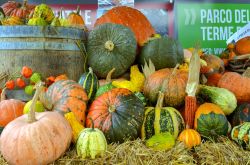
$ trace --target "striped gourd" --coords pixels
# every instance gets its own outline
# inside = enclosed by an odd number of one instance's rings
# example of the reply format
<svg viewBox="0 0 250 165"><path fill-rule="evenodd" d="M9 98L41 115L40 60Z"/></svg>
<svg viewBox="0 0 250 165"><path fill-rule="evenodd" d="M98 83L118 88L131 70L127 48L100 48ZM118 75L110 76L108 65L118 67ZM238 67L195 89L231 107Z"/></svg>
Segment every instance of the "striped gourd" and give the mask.
<svg viewBox="0 0 250 165"><path fill-rule="evenodd" d="M93 71L91 67L89 67L89 71L84 73L85 74L82 74L78 82L85 90L88 96L89 100L93 100L94 97L98 88L99 88L99 82L97 77Z"/></svg>
<svg viewBox="0 0 250 165"><path fill-rule="evenodd" d="M150 107L146 108L143 124L141 132L142 139L148 139L152 137L154 135L160 133L166 132L170 132L175 138L176 139L181 131L184 130L185 126L184 121L181 115L175 108L169 107L162 107L164 96L164 94L160 92L156 107Z"/></svg>
<svg viewBox="0 0 250 165"><path fill-rule="evenodd" d="M250 122L244 122L243 124L236 126L232 129L231 136L231 138L239 144L243 146L245 148L249 150L250 150Z"/></svg>

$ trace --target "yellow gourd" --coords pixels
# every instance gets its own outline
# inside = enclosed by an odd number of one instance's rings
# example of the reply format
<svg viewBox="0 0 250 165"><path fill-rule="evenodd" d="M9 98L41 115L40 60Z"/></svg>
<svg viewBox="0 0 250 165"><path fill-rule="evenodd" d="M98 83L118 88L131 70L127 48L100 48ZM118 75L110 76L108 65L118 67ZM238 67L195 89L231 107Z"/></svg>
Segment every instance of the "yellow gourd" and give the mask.
<svg viewBox="0 0 250 165"><path fill-rule="evenodd" d="M72 138L74 144L75 142L76 144L79 135L80 133L84 128L84 126L79 123L76 118L73 112L71 112L64 115L64 116L69 123L72 129L73 139Z"/></svg>

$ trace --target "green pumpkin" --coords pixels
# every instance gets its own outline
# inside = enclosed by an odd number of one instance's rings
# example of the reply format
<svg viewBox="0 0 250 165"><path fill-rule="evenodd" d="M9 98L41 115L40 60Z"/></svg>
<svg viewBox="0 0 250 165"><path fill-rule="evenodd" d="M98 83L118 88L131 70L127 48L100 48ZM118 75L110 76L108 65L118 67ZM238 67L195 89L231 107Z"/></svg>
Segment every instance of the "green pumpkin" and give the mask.
<svg viewBox="0 0 250 165"><path fill-rule="evenodd" d="M128 28L122 25L116 24L107 23L96 27L96 28L91 31L88 37L87 49L88 57L88 64L92 67L98 78L105 78L111 69L115 67L115 71L112 76L116 78L120 76L128 70L135 60L137 46L135 37L132 31Z"/></svg>
<svg viewBox="0 0 250 165"><path fill-rule="evenodd" d="M98 156L103 157L107 149L107 142L105 137L102 131L101 132L98 128L94 128L94 125L92 120L92 128L86 128L81 131L76 144L77 155L84 159L87 158L95 159Z"/></svg>
<svg viewBox="0 0 250 165"><path fill-rule="evenodd" d="M174 137L176 139L181 131L184 130L185 126L184 121L181 115L175 108L171 107L162 107L164 96L164 94L160 92L157 103L156 107L147 107L145 113L144 119L142 127L141 134L142 139L148 139L152 137L154 135L158 133L162 133L167 132L171 133Z"/></svg>
<svg viewBox="0 0 250 165"><path fill-rule="evenodd" d="M93 100L97 91L99 87L99 82L97 77L93 72L92 68L90 67L88 72L85 73L81 75L81 76L78 82L85 90L88 96L89 100Z"/></svg>
<svg viewBox="0 0 250 165"><path fill-rule="evenodd" d="M177 63L181 64L184 60L184 54L183 49L179 43L175 40L171 38L167 37L160 37L162 38L157 38L149 41L142 49L138 60L139 64L143 66L145 65L145 60L148 64L149 63L149 59L152 61L156 69L157 70L165 68L171 68L175 67Z"/></svg>
<svg viewBox="0 0 250 165"><path fill-rule="evenodd" d="M175 145L175 139L173 135L168 132L164 132L166 133L161 133L153 136L149 139L146 142L146 146L152 148L154 150L160 150L162 151L170 149Z"/></svg>
<svg viewBox="0 0 250 165"><path fill-rule="evenodd" d="M232 130L231 134L231 138L239 144L243 146L245 148L249 150L250 150L250 122L246 122L242 124L234 127Z"/></svg>
<svg viewBox="0 0 250 165"><path fill-rule="evenodd" d="M217 105L221 108L225 115L229 115L230 114L236 109L237 105L237 100L234 94L230 91L226 89L222 88L215 87L203 85L202 84L199 88L198 97L207 102L209 102L213 103Z"/></svg>
<svg viewBox="0 0 250 165"><path fill-rule="evenodd" d="M233 127L241 124L245 122L250 122L250 104L248 103L242 103L244 104L240 104L233 113L230 117L231 117L231 122Z"/></svg>
<svg viewBox="0 0 250 165"><path fill-rule="evenodd" d="M28 25L35 26L46 26L47 24L47 23L43 18L37 17L38 18L33 18L28 21Z"/></svg>

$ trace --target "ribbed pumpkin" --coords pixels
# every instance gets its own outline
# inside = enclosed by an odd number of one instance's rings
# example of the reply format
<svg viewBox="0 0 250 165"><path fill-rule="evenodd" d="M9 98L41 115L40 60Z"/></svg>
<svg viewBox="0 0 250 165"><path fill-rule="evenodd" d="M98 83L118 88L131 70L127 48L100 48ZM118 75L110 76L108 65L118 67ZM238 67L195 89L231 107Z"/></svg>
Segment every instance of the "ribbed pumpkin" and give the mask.
<svg viewBox="0 0 250 165"><path fill-rule="evenodd" d="M248 103L243 103L239 105L238 106L231 116L232 119L231 120L232 127L239 125L245 122L250 122L250 104Z"/></svg>
<svg viewBox="0 0 250 165"><path fill-rule="evenodd" d="M71 12L68 16L67 20L69 24L70 27L84 28L85 23L81 15L80 14L80 8L78 5L77 8L76 12Z"/></svg>
<svg viewBox="0 0 250 165"><path fill-rule="evenodd" d="M138 10L130 7L122 6L117 6L119 7L115 7L108 11L106 13L96 20L94 27L95 25L95 27L101 24L107 23L111 23L120 24L128 27L132 30L136 37L137 42L141 47L154 33L155 35L155 31L154 29L146 17Z"/></svg>
<svg viewBox="0 0 250 165"><path fill-rule="evenodd" d="M221 78L218 83L218 87L225 88L234 93L237 99L238 103L249 102L250 102L250 78L244 77L239 74L235 72L226 72Z"/></svg>
<svg viewBox="0 0 250 165"><path fill-rule="evenodd" d="M142 47L141 52L139 58L139 64L144 66L145 64L145 60L148 64L150 58L153 63L156 69L157 70L165 68L171 68L175 67L177 63L183 63L184 59L184 54L183 49L180 44L180 43L173 39L168 37L162 37L160 38L154 39L150 41Z"/></svg>
<svg viewBox="0 0 250 165"><path fill-rule="evenodd" d="M23 25L24 25L24 24L23 20L18 17L12 16L7 18L6 18L2 20L1 21L2 25L8 26Z"/></svg>
<svg viewBox="0 0 250 165"><path fill-rule="evenodd" d="M0 111L0 127L4 127L10 122L16 118L22 115L23 115L23 111L25 104L24 102L17 100L13 99L5 100L5 89L4 89L1 94Z"/></svg>
<svg viewBox="0 0 250 165"><path fill-rule="evenodd" d="M177 107L181 106L184 102L184 101L186 94L185 90L188 76L188 72L178 70L174 71L174 69L165 68L154 72L154 73L147 77L145 82L143 91L145 95L149 100L151 103L155 104L157 100L158 94L159 91L163 88L165 88L164 96L164 101L167 107L168 106L173 107ZM165 79L167 81L165 86L163 86L163 83Z"/></svg>
<svg viewBox="0 0 250 165"><path fill-rule="evenodd" d="M126 27L122 25L107 23L109 24L104 24L97 27L91 31L88 37L87 49L88 57L88 64L93 70L99 78L105 78L111 69L115 68L115 72L111 75L115 78L118 77L127 71L134 61L136 56L136 41L134 35L131 30Z"/></svg>
<svg viewBox="0 0 250 165"><path fill-rule="evenodd" d="M193 147L201 144L201 137L199 133L193 129L186 129L184 130L183 130L180 134L178 138L178 140L184 142L185 146L189 147L187 148L191 148Z"/></svg>
<svg viewBox="0 0 250 165"><path fill-rule="evenodd" d="M145 115L142 127L141 134L141 138L144 139L148 139L152 137L154 135L158 133L168 132L173 135L175 139L177 138L179 134L185 127L184 121L181 115L175 108L169 107L162 107L163 104L164 94L160 92L156 107L147 107L145 111Z"/></svg>
<svg viewBox="0 0 250 165"><path fill-rule="evenodd" d="M243 146L245 148L249 150L250 150L250 122L246 122L242 124L234 127L231 132L231 138L239 144Z"/></svg>
<svg viewBox="0 0 250 165"><path fill-rule="evenodd" d="M144 114L144 105L132 92L127 89L123 88L115 88L103 94L94 100L89 108L87 117L86 122L86 127L91 127L92 125L90 118L93 119L95 128L99 128L104 134L106 138L109 143L114 142L122 142L127 139L135 139L139 137L140 131L142 125Z"/></svg>
<svg viewBox="0 0 250 165"><path fill-rule="evenodd" d="M57 111L58 111L63 114L70 112L74 112L75 116L80 123L84 123L85 121L85 115L86 107L88 99L87 95L84 89L79 84L72 80L59 80L61 81L57 81L50 86L49 87L46 93L42 93L42 95L40 95L40 99L43 103L46 108L50 110Z"/></svg>
<svg viewBox="0 0 250 165"><path fill-rule="evenodd" d="M88 72L85 73L81 75L81 76L78 82L85 90L88 96L89 100L92 100L94 98L97 91L99 87L99 81L97 77L93 71L91 67L90 67Z"/></svg>
<svg viewBox="0 0 250 165"><path fill-rule="evenodd" d="M6 16L13 16L18 17L22 19L26 19L34 9L35 7L35 5L32 5L28 4L28 0L23 0L23 4L20 3L15 1L9 1L5 3L1 6L3 9Z"/></svg>
<svg viewBox="0 0 250 165"><path fill-rule="evenodd" d="M236 51L239 55L248 54L250 53L250 36L246 37L245 37L236 42L235 47Z"/></svg>
<svg viewBox="0 0 250 165"><path fill-rule="evenodd" d="M200 105L195 114L195 118L194 127L202 136L215 138L220 135L226 135L228 131L228 122L226 117L220 107L214 104L210 103L205 103L201 105Z"/></svg>
<svg viewBox="0 0 250 165"><path fill-rule="evenodd" d="M33 102L31 106L31 109L28 115L24 115L14 120L7 125L3 131L1 135L0 142L0 149L1 153L5 159L9 164L22 165L43 165L48 164L53 162L61 156L66 150L69 146L71 141L72 135L72 131L69 124L64 117L57 112L44 112L35 114L35 102L37 101L38 95L41 89L40 86L36 89L36 93L33 98Z"/></svg>

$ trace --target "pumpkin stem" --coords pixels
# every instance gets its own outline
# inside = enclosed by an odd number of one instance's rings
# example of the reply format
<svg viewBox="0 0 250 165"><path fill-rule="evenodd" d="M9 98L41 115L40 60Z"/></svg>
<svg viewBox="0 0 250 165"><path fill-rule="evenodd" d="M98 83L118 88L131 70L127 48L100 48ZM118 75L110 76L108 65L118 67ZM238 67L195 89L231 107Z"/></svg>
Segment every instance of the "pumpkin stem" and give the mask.
<svg viewBox="0 0 250 165"><path fill-rule="evenodd" d="M114 73L115 69L114 67L113 69L109 71L106 78L106 82L111 83L112 81L112 74Z"/></svg>
<svg viewBox="0 0 250 165"><path fill-rule="evenodd" d="M43 84L45 83L42 83L41 81L39 82L35 85L36 89L36 91L32 99L32 104L31 102L30 110L28 114L28 122L31 123L35 122L36 121L35 114L35 106L37 101L39 97L39 95L41 92L43 88Z"/></svg>
<svg viewBox="0 0 250 165"><path fill-rule="evenodd" d="M94 131L94 122L92 118L88 118L91 120L92 131Z"/></svg>
<svg viewBox="0 0 250 165"><path fill-rule="evenodd" d="M105 46L105 47L108 51L112 51L114 48L114 43L110 40L108 41L106 41Z"/></svg>
<svg viewBox="0 0 250 165"><path fill-rule="evenodd" d="M92 74L93 74L93 70L90 66L89 68L89 73Z"/></svg>
<svg viewBox="0 0 250 165"><path fill-rule="evenodd" d="M114 105L110 105L108 110L110 113L115 112L116 109Z"/></svg>
<svg viewBox="0 0 250 165"><path fill-rule="evenodd" d="M6 87L4 88L3 89L1 95L1 100L0 101L6 100L6 96L5 95L6 91Z"/></svg>
<svg viewBox="0 0 250 165"><path fill-rule="evenodd" d="M28 0L23 0L23 3L22 8L26 8L27 6Z"/></svg>
<svg viewBox="0 0 250 165"><path fill-rule="evenodd" d="M79 16L80 12L80 6L78 5L77 7L76 14L78 14Z"/></svg>
<svg viewBox="0 0 250 165"><path fill-rule="evenodd" d="M158 134L160 134L160 123L159 125L160 119L161 109L163 105L164 97L164 93L160 91L159 92L157 103L155 108L155 112L154 127L155 132L156 136Z"/></svg>

